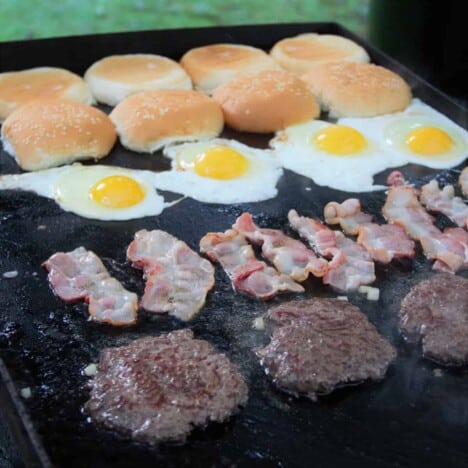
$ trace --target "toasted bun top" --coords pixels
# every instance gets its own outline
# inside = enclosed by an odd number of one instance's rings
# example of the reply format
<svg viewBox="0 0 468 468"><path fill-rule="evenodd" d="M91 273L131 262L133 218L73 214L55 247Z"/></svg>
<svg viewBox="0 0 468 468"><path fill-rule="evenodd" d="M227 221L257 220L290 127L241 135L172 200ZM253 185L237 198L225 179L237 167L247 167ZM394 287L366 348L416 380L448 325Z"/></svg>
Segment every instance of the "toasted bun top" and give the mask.
<svg viewBox="0 0 468 468"><path fill-rule="evenodd" d="M89 86L94 97L100 102L114 106L130 95L143 91L161 89L192 89L191 79L182 67L176 62L166 57L148 54L130 54L128 55L117 55L106 57L94 63L85 73L85 79Z"/></svg>
<svg viewBox="0 0 468 468"><path fill-rule="evenodd" d="M95 108L85 104L65 100L53 99L43 99L31 102L22 106L13 112L4 122L1 129L2 139L5 147L16 159L21 167L26 170L37 170L60 165L79 159L100 158L108 154L116 140L116 132L112 123L105 113Z"/></svg>
<svg viewBox="0 0 468 468"><path fill-rule="evenodd" d="M41 67L21 71L0 73L0 121L2 121L19 106L38 98L59 98L68 99L89 104L93 103L93 99L84 80L79 76L67 70L59 68Z"/></svg>
<svg viewBox="0 0 468 468"><path fill-rule="evenodd" d="M301 77L309 86L318 99L323 109L328 110L331 117L367 117L400 111L406 108L411 103L411 90L408 84L397 74L383 67L371 64L352 62L328 63L315 67Z"/></svg>
<svg viewBox="0 0 468 468"><path fill-rule="evenodd" d="M215 90L213 97L222 107L226 123L233 128L240 131L263 133L275 132L288 126L303 122L318 117L320 110L315 98L304 82L290 73L282 71L267 70L253 75L240 76L222 85Z"/></svg>
<svg viewBox="0 0 468 468"><path fill-rule="evenodd" d="M94 63L87 71L85 75L85 79L91 74L96 77L102 78L127 84L139 84L165 78L175 71L187 76L178 63L168 58L162 56L149 54L129 54L127 55L115 55L106 57Z"/></svg>
<svg viewBox="0 0 468 468"><path fill-rule="evenodd" d="M192 49L185 53L180 62L191 77L196 88L210 95L216 87L243 73L253 73L268 69L278 69L280 68L269 55L262 50L254 47L236 44L215 44Z"/></svg>
<svg viewBox="0 0 468 468"><path fill-rule="evenodd" d="M308 33L289 38L283 39L275 44L270 52L271 56L284 68L293 73L300 75L318 64L335 61L346 61L369 62L369 57L366 51L362 47L350 40L340 36L324 34Z"/></svg>
<svg viewBox="0 0 468 468"><path fill-rule="evenodd" d="M222 130L224 124L222 112L218 104L212 98L192 90L158 90L156 91L147 91L130 96L115 107L110 116L115 125L124 145L137 151L148 152L154 151L170 141L179 141L204 137L213 137L218 135Z"/></svg>

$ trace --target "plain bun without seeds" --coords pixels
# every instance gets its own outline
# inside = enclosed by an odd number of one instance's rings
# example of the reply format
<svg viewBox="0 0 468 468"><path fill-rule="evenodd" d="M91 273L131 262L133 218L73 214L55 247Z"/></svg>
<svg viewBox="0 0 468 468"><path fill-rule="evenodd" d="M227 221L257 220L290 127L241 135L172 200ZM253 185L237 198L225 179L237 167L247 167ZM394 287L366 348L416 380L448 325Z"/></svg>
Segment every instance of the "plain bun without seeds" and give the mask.
<svg viewBox="0 0 468 468"><path fill-rule="evenodd" d="M195 89L206 94L211 95L215 89L222 84L242 74L259 72L265 70L280 70L279 66L267 53L260 49L246 45L234 44L213 44L211 45L194 48L186 52L181 59L180 63L191 77L194 84Z"/></svg>
<svg viewBox="0 0 468 468"><path fill-rule="evenodd" d="M84 80L79 76L65 69L49 67L40 67L19 71L0 73L0 122L4 121L12 112L20 106L38 98L55 98L66 99L87 104L93 104L94 100Z"/></svg>
<svg viewBox="0 0 468 468"><path fill-rule="evenodd" d="M40 170L86 159L100 159L109 154L117 138L114 126L106 114L95 108L85 104L66 100L50 99L46 100L37 100L22 106L12 113L4 122L1 129L1 137L5 151L14 157L22 169L29 171Z"/></svg>
<svg viewBox="0 0 468 468"><path fill-rule="evenodd" d="M159 90L157 91L148 91L130 96L115 107L110 116L115 125L123 146L137 152L152 153L171 143L177 142L192 141L216 137L221 133L224 123L222 111L216 101L207 96L192 90Z"/></svg>
<svg viewBox="0 0 468 468"><path fill-rule="evenodd" d="M331 117L370 117L404 110L411 102L411 89L404 79L395 73L383 67L372 64L349 62L337 62L314 67L301 77L308 85L317 98L323 110L328 111Z"/></svg>
<svg viewBox="0 0 468 468"><path fill-rule="evenodd" d="M166 89L192 89L191 79L181 66L176 62L166 57L150 54L128 54L126 55L115 55L106 57L96 62L88 68L85 74L85 79L88 84L93 95L97 101L108 105L114 106L130 95L149 90Z"/></svg>
<svg viewBox="0 0 468 468"><path fill-rule="evenodd" d="M320 113L320 108L314 96L305 82L291 74L283 71L274 71L268 70L256 74L238 77L222 85L215 90L213 97L220 105L223 111L226 124L238 131L260 133L273 133L286 127L317 118Z"/></svg>
<svg viewBox="0 0 468 468"><path fill-rule="evenodd" d="M301 75L312 68L319 64L337 61L369 62L369 57L365 49L349 39L335 35L311 33L308 33L281 40L274 45L270 52L271 57L286 70L297 75Z"/></svg>

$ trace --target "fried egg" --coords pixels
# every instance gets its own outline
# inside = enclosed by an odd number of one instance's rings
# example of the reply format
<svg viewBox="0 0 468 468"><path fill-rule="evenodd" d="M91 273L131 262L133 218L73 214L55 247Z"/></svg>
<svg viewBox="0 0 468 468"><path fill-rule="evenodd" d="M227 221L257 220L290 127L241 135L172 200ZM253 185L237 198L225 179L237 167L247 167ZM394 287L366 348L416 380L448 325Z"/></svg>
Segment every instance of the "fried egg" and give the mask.
<svg viewBox="0 0 468 468"><path fill-rule="evenodd" d="M105 220L124 220L156 215L160 214L164 208L170 205L156 192L154 180L155 173L148 171L127 169L102 165L86 166L77 163L72 165L24 174L0 176L0 190L16 189L34 192L42 196L55 200L62 209L87 218Z"/></svg>
<svg viewBox="0 0 468 468"><path fill-rule="evenodd" d="M443 169L453 167L464 161L468 154L468 132L434 109L415 98L405 111L394 114L371 118L345 118L339 119L338 124L351 126L367 137L371 135L376 137L383 142L385 151L390 151L391 154L404 160L403 164L412 163L436 169Z"/></svg>
<svg viewBox="0 0 468 468"><path fill-rule="evenodd" d="M172 170L156 174L156 186L160 189L183 194L201 202L225 204L261 201L275 197L277 193L276 184L282 173L282 168L270 151L251 148L236 141L221 139L216 139L194 143L189 143L166 147L163 154L172 160Z"/></svg>
<svg viewBox="0 0 468 468"><path fill-rule="evenodd" d="M313 180L316 184L350 192L356 192L369 191L387 188L379 185L373 185L373 176L387 168L401 165L402 158L382 151L377 139L373 135L365 134L350 126L333 124L323 121L316 120L288 127L277 133L274 139L270 141L270 145L274 150L283 167Z"/></svg>

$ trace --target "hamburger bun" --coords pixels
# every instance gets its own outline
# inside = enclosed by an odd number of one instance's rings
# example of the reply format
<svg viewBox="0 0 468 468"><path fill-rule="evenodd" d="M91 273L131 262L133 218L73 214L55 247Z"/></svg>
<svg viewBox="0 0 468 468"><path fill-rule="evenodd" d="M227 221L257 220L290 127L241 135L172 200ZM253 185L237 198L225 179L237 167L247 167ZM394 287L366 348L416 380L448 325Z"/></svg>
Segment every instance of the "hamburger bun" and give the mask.
<svg viewBox="0 0 468 468"><path fill-rule="evenodd" d="M42 98L54 98L67 99L88 104L94 103L92 96L84 80L79 76L67 70L59 68L43 67L39 67L20 71L0 73L0 122L4 121L16 108L35 99Z"/></svg>
<svg viewBox="0 0 468 468"><path fill-rule="evenodd" d="M408 84L397 74L383 67L371 64L352 62L335 62L314 67L301 77L308 85L317 98L323 110L328 111L331 117L370 117L404 110L411 102L411 90Z"/></svg>
<svg viewBox="0 0 468 468"><path fill-rule="evenodd" d="M232 44L215 44L206 46L195 48L188 51L181 59L180 63L191 77L196 89L206 94L211 95L218 86L242 74L259 72L265 70L279 70L280 68L272 58L262 50L254 47L244 45Z"/></svg>
<svg viewBox="0 0 468 468"><path fill-rule="evenodd" d="M176 62L163 56L148 54L130 54L126 55L115 55L106 57L96 62L88 68L84 77L95 99L99 102L112 106L116 105L128 96L142 91L162 89L192 89L192 84L190 78L181 66Z"/></svg>
<svg viewBox="0 0 468 468"><path fill-rule="evenodd" d="M369 57L365 49L354 42L341 36L324 34L308 33L289 38L283 39L275 44L271 50L270 54L276 62L280 64L283 68L297 75L301 75L310 69L319 64L337 61L369 62Z"/></svg>
<svg viewBox="0 0 468 468"><path fill-rule="evenodd" d="M239 131L262 133L272 133L289 126L319 117L320 109L314 96L303 81L288 72L282 71L267 70L253 75L240 76L222 85L215 90L213 97L220 105L223 111L226 124Z"/></svg>
<svg viewBox="0 0 468 468"><path fill-rule="evenodd" d="M222 112L218 104L211 98L192 90L158 90L156 91L147 91L130 96L115 107L110 116L117 129L122 145L134 151L145 153L152 153L172 142L192 141L215 137L221 133L224 124Z"/></svg>
<svg viewBox="0 0 468 468"><path fill-rule="evenodd" d="M100 159L108 154L116 141L116 134L114 126L106 114L95 108L85 104L66 100L52 99L34 101L20 107L8 116L1 128L1 138L5 151L14 157L22 169L32 171L44 169L84 159Z"/></svg>

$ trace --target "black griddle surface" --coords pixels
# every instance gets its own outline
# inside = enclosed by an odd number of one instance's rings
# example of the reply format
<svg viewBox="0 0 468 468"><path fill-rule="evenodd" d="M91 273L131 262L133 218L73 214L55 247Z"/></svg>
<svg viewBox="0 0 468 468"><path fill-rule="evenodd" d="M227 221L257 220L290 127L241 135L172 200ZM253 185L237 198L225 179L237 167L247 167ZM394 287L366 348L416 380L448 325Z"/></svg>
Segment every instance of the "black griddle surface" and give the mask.
<svg viewBox="0 0 468 468"><path fill-rule="evenodd" d="M41 263L56 251L67 251L81 245L98 253L110 271L129 289L141 293L143 286L141 275L125 261L125 249L138 229L164 229L197 249L199 239L208 231L225 231L242 211L250 211L260 225L287 230L287 211L295 207L301 214L321 218L324 205L330 200L341 201L354 195L319 186L287 170L278 185L279 193L274 200L230 206L200 203L188 198L163 212L160 216L121 222L107 222L85 219L61 210L54 202L26 192L10 191L0 192L0 273L17 269L18 277L0 280L0 352L18 388L31 387L33 396L24 403L54 465L72 467L183 466L372 466L468 466L468 377L467 368L449 369L423 359L417 346L404 342L398 331L396 317L400 301L412 285L431 274L431 264L419 253L415 262L395 262L388 266L376 265L381 301L371 303L358 293L348 294L349 300L360 307L383 334L397 347L398 357L384 381L340 389L314 403L304 398L295 399L275 389L258 364L253 350L269 341L265 332L252 329L252 321L271 306L293 298L337 295L314 278L308 281L306 295L282 295L266 303L235 293L223 272L217 266L216 285L200 314L187 324L171 318L141 311L136 327L116 328L87 321L86 304L66 305L51 293ZM125 344L135 338L187 327L193 329L196 337L206 339L240 366L251 390L248 406L226 423L195 430L185 445L161 444L153 448L135 443L90 422L82 407L88 396L83 368L97 360L101 348ZM357 39L336 24L304 24L147 32L0 44L1 71L41 65L63 66L81 74L95 60L110 53L153 52L177 58L192 46L218 42L238 42L268 48L281 38L308 31L336 33ZM373 61L398 71L411 82L415 94L462 125L466 124L466 112L392 60L359 40L370 51ZM118 145L102 163L141 169L166 170L170 164L159 155L136 155ZM386 194L377 192L357 195L366 211L378 215ZM405 176L419 185L435 176L435 171L415 166L404 167ZM269 137L225 131L224 135L257 147L265 147ZM0 174L20 172L15 162L2 151L0 155ZM456 182L460 168L437 174L442 183ZM440 216L438 226L443 227L449 223ZM383 182L388 171L375 178Z"/></svg>

